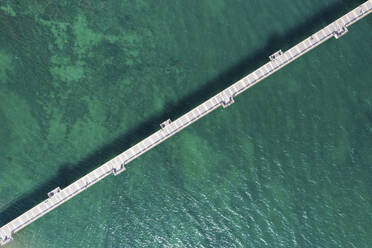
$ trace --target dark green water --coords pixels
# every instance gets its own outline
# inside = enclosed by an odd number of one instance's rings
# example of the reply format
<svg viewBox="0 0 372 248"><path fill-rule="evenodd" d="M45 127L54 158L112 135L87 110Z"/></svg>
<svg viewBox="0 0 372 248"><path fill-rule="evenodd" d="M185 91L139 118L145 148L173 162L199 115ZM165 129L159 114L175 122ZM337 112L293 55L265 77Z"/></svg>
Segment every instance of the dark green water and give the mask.
<svg viewBox="0 0 372 248"><path fill-rule="evenodd" d="M225 110L219 109L130 164L126 172L117 177L111 176L18 233L9 247L57 247L289 247L372 247L372 31L372 15L350 27L350 32L340 40L331 40L238 97L235 104ZM0 226L44 199L50 190L67 185L157 129L159 124L169 117L173 119L264 63L269 55L280 49L285 49L364 1L350 0L311 0L305 1L273 0L190 0L184 1L108 0L104 1L32 0L26 1L0 0Z"/></svg>

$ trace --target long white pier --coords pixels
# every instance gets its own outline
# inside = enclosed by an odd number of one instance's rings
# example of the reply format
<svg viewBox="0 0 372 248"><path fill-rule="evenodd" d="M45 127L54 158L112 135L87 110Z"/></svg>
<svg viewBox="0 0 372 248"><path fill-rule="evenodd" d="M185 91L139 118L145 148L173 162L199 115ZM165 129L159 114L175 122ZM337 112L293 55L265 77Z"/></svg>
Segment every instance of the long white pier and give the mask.
<svg viewBox="0 0 372 248"><path fill-rule="evenodd" d="M366 16L372 12L372 0L368 0L363 4L354 9L293 47L285 52L279 51L270 56L270 61L245 77L180 117L174 121L168 120L161 124L161 129L151 135L86 175L63 189L57 188L49 193L47 199L0 228L0 245L4 245L13 240L13 234L14 234L43 216L73 197L101 180L111 174L117 175L124 171L127 164L185 128L217 108L221 106L225 108L234 102L235 97L280 69L329 39L333 37L339 38L348 32L348 27Z"/></svg>

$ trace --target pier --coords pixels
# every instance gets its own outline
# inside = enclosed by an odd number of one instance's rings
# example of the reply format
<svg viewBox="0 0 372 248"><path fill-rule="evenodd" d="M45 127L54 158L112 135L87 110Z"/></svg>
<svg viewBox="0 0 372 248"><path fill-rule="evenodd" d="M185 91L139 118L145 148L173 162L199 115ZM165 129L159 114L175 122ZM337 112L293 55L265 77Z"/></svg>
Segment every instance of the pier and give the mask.
<svg viewBox="0 0 372 248"><path fill-rule="evenodd" d="M175 120L166 120L160 124L160 129L141 141L105 163L94 170L63 189L57 187L46 195L48 198L0 228L0 246L4 245L12 241L14 234L80 193L111 174L118 175L126 170L126 165L146 152L153 148L211 112L221 106L225 108L234 103L234 98L249 88L258 83L311 50L325 42L332 37L338 39L347 33L350 26L365 17L372 12L372 0L368 0L335 21L320 30L286 51L279 50L268 58L269 61L251 73L188 112Z"/></svg>

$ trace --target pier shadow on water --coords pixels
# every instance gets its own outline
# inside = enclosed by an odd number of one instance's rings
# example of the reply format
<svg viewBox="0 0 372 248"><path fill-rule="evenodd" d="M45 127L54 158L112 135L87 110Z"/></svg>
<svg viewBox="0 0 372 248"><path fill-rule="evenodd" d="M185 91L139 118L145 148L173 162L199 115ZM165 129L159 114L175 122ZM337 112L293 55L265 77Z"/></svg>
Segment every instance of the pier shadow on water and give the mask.
<svg viewBox="0 0 372 248"><path fill-rule="evenodd" d="M350 0L341 0L334 4L329 6L283 34L275 34L270 37L262 48L256 51L223 72L213 79L205 83L201 88L185 97L176 104L164 104L168 108L161 114L152 116L146 120L140 125L117 138L112 142L96 150L87 158L76 164L65 164L60 166L61 168L55 177L44 183L28 194L23 196L11 203L0 212L0 226L4 225L47 198L47 193L59 186L63 188L80 178L121 152L150 135L155 131L159 129L159 124L169 118L174 119L178 117L230 85L268 61L268 56L280 49L284 51L295 44L336 19L355 7L364 2L364 0L348 1Z"/></svg>

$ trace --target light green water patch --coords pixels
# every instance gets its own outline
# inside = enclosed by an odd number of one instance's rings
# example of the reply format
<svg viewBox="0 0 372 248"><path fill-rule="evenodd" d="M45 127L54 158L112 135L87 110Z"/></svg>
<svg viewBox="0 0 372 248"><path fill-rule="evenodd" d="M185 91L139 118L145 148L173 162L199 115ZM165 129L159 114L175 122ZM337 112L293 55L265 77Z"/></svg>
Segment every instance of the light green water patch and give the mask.
<svg viewBox="0 0 372 248"><path fill-rule="evenodd" d="M182 168L185 179L185 184L195 185L196 184L202 184L210 178L208 167L208 163L205 161L206 157L205 155L215 152L209 148L208 142L195 134L190 133L192 132L185 131L181 137L183 150L181 154L183 163L183 167Z"/></svg>
<svg viewBox="0 0 372 248"><path fill-rule="evenodd" d="M351 146L350 145L349 135L346 130L343 128L342 129L338 129L334 130L336 131L335 135L332 135L332 142L331 146L327 151L328 157L328 161L331 161L336 164L341 164L345 163L348 156L349 155Z"/></svg>
<svg viewBox="0 0 372 248"><path fill-rule="evenodd" d="M74 65L64 65L53 67L51 69L51 73L53 76L55 80L60 80L64 82L71 82L80 80L83 77L84 73L83 63L82 62L78 62Z"/></svg>
<svg viewBox="0 0 372 248"><path fill-rule="evenodd" d="M3 51L0 50L0 84L2 83L6 83L7 79L7 72L13 70L14 68L13 64L12 63L12 56L11 56L7 54Z"/></svg>
<svg viewBox="0 0 372 248"><path fill-rule="evenodd" d="M124 50L125 60L125 65L131 66L138 63L140 53L138 47L141 47L141 41L140 36L135 33L131 32L124 31L117 35L105 35L100 32L96 32L88 26L88 21L86 17L80 14L75 20L73 24L72 29L74 37L74 53L80 58L95 57L97 53L96 49L99 44L103 45L103 47L111 47L107 44L115 44L118 49L121 55ZM111 59L107 55L103 62L109 64L114 63ZM117 54L117 52L114 54L106 54L112 56Z"/></svg>
<svg viewBox="0 0 372 248"><path fill-rule="evenodd" d="M43 14L46 8L48 6L46 5L40 1L33 1L33 3L32 4L24 5L22 6L25 7L23 13L26 14L33 16L39 16Z"/></svg>
<svg viewBox="0 0 372 248"><path fill-rule="evenodd" d="M106 109L102 102L100 101L96 98L88 96L84 96L82 99L86 102L90 116L90 119L96 123L102 123L105 121L106 117Z"/></svg>
<svg viewBox="0 0 372 248"><path fill-rule="evenodd" d="M71 61L71 57L65 55L55 54L50 59L52 66L48 67L53 79L51 83L56 90L50 91L49 94L51 100L60 104L71 104L71 95L78 89L83 86L86 79L90 74L85 62L80 60L73 63ZM49 113L51 111L50 104L46 104L42 102L39 103L47 109Z"/></svg>
<svg viewBox="0 0 372 248"><path fill-rule="evenodd" d="M133 66L133 65L141 63L140 49L142 46L142 40L138 34L126 32L120 35L115 42L117 44L123 51L125 55L125 64L128 66ZM112 38L108 37L107 40L111 41L109 42L114 42Z"/></svg>
<svg viewBox="0 0 372 248"><path fill-rule="evenodd" d="M131 85L131 80L127 78L125 78L119 81L121 82L119 84L120 90L124 90L125 89Z"/></svg>
<svg viewBox="0 0 372 248"><path fill-rule="evenodd" d="M15 132L14 134L20 138L24 141L26 141L25 139L31 135L27 135L31 127L34 131L39 132L40 130L36 120L32 115L29 106L26 101L10 91L4 90L0 92L0 99L2 99L2 103L0 106L1 107L5 117L8 121L10 125L18 128L14 128Z"/></svg>
<svg viewBox="0 0 372 248"><path fill-rule="evenodd" d="M286 82L285 85L287 88L289 93L297 93L301 88L301 79L297 78L288 78L287 76L286 80L282 80Z"/></svg>
<svg viewBox="0 0 372 248"><path fill-rule="evenodd" d="M153 88L154 96L152 99L152 103L155 111L160 111L165 109L166 108L164 100L166 97L166 93L162 91L159 87L155 87Z"/></svg>
<svg viewBox="0 0 372 248"><path fill-rule="evenodd" d="M179 161L181 168L184 186L186 190L190 190L196 187L200 187L202 190L201 195L197 195L196 197L207 197L208 200L213 202L219 210L227 208L231 200L229 194L224 194L230 187L230 181L234 179L234 175L223 169L229 163L220 152L214 150L207 140L205 140L203 136L197 133L194 133L187 131L182 134L178 143L177 147L182 147L182 152L177 152L177 156L180 156ZM219 171L225 171L224 176L220 177ZM220 186L217 189L216 185Z"/></svg>
<svg viewBox="0 0 372 248"><path fill-rule="evenodd" d="M48 142L52 144L56 142L57 141L58 142L62 141L65 137L67 132L67 127L66 123L64 123L62 119L63 117L63 113L59 112L58 109L54 109L51 117L49 120L47 135Z"/></svg>
<svg viewBox="0 0 372 248"><path fill-rule="evenodd" d="M53 113L55 111L54 107L57 100L61 100L60 95L62 94L56 94L56 92L54 91L49 91L49 95L45 97L49 100L47 101L44 100L46 99L35 99L35 103L39 105L37 106L40 106L40 108L45 115L46 116L50 117Z"/></svg>
<svg viewBox="0 0 372 248"><path fill-rule="evenodd" d="M142 10L148 8L149 4L148 5L147 1L143 0L138 0L134 1L136 2L136 7L138 10Z"/></svg>
<svg viewBox="0 0 372 248"><path fill-rule="evenodd" d="M240 141L242 145L240 147L244 155L243 156L247 158L251 161L252 161L254 157L254 153L255 149L253 140L246 138Z"/></svg>
<svg viewBox="0 0 372 248"><path fill-rule="evenodd" d="M74 46L74 53L75 53L79 56L83 56L89 50L94 46L98 44L102 39L102 34L94 32L93 30L89 28L87 20L85 16L83 15L79 15L75 20L72 27L72 30L75 37Z"/></svg>
<svg viewBox="0 0 372 248"><path fill-rule="evenodd" d="M226 1L224 0L216 0L212 2L208 1L205 1L201 2L202 5L205 9L205 13L207 13L210 15L217 16L215 17L221 16L222 12L226 10Z"/></svg>
<svg viewBox="0 0 372 248"><path fill-rule="evenodd" d="M16 13L14 9L8 4L9 5L4 6L0 6L0 10L4 11L4 12L13 17L17 16L16 15Z"/></svg>
<svg viewBox="0 0 372 248"><path fill-rule="evenodd" d="M67 65L71 63L71 58L69 56L65 55L56 54L50 57L50 61L54 64L59 65Z"/></svg>
<svg viewBox="0 0 372 248"><path fill-rule="evenodd" d="M51 21L47 21L42 19L38 19L39 22L43 25L47 26L50 30L53 35L55 40L55 44L57 47L57 48L61 50L65 48L65 46L68 42L68 35L67 31L70 24L65 22Z"/></svg>
<svg viewBox="0 0 372 248"><path fill-rule="evenodd" d="M284 118L286 118L286 124L287 130L294 130L296 124L294 120L293 122L293 118L290 116L288 115Z"/></svg>
<svg viewBox="0 0 372 248"><path fill-rule="evenodd" d="M70 140L72 145L78 154L87 154L95 149L100 144L104 143L106 138L108 135L108 130L102 126L91 120L87 118L80 118L76 122L72 124L71 130L68 135L68 139Z"/></svg>
<svg viewBox="0 0 372 248"><path fill-rule="evenodd" d="M7 118L6 118L4 110L3 111L0 105L0 140L4 141L8 141L6 142L0 142L0 154L2 154L1 159L0 157L1 164L5 165L5 168L9 166L9 163L11 163L13 159L12 157L7 154L10 152L9 146L12 140L12 135L11 131L10 124Z"/></svg>
<svg viewBox="0 0 372 248"><path fill-rule="evenodd" d="M127 33L123 34L120 38L121 42L129 43L131 45L135 45L135 43L139 42L141 39L139 35L134 33ZM110 40L111 42L112 38L108 38L108 40Z"/></svg>
<svg viewBox="0 0 372 248"><path fill-rule="evenodd" d="M2 104L0 104L1 122L5 126L1 126L1 138L0 152L6 159L2 165L3 175L5 177L1 179L7 181L8 185L12 185L12 189L8 193L6 197L10 199L14 199L13 192L22 192L30 190L33 185L33 181L34 171L30 167L34 166L37 161L43 156L35 151L45 149L40 140L40 129L37 121L32 115L29 106L26 101L11 91L3 90L0 93L0 99L2 99ZM16 174L22 173L24 177L20 183Z"/></svg>
<svg viewBox="0 0 372 248"><path fill-rule="evenodd" d="M290 206L292 205L292 201L295 200L292 197L291 191L281 182L278 180L274 179L266 183L265 181L265 183L264 187L265 195L270 195L270 200L273 204L272 208L279 208L281 213L282 212L286 214L284 215L288 215L290 210Z"/></svg>

